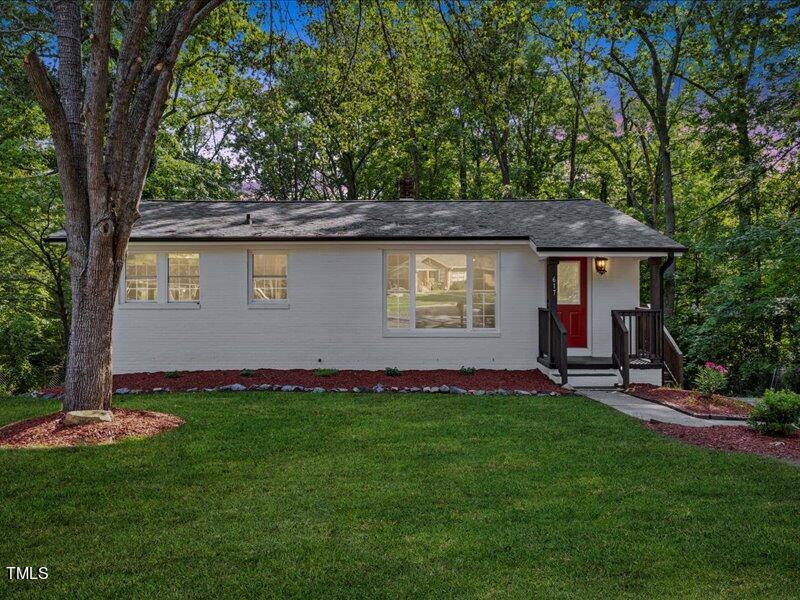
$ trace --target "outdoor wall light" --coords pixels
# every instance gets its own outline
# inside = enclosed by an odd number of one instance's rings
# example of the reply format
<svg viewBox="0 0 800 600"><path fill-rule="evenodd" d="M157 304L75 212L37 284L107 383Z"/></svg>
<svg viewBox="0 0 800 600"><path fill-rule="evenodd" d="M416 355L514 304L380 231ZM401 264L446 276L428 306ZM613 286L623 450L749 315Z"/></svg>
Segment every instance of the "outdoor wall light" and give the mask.
<svg viewBox="0 0 800 600"><path fill-rule="evenodd" d="M604 257L596 257L594 260L596 270L598 274L603 275L607 272L608 258Z"/></svg>

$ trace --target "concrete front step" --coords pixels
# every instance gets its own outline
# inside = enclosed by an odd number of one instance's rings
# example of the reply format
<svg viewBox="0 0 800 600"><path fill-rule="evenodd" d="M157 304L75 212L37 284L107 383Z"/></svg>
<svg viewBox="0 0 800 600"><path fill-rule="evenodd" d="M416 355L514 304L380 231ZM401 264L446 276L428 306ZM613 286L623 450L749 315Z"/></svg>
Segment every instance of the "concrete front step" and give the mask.
<svg viewBox="0 0 800 600"><path fill-rule="evenodd" d="M613 388L621 383L621 379L617 371L610 369L568 369L568 383L576 388L594 388L598 387ZM547 370L543 369L544 373L553 381L557 383L561 382L560 374L557 369L553 369Z"/></svg>
<svg viewBox="0 0 800 600"><path fill-rule="evenodd" d="M568 383L576 388L601 387L609 387L622 386L622 377L618 370L614 369L582 368L577 369L569 368L567 372ZM631 368L629 374L630 384L644 384L663 385L661 369L651 369ZM550 369L540 366L540 370L554 382L561 383L561 378L557 369Z"/></svg>
<svg viewBox="0 0 800 600"><path fill-rule="evenodd" d="M621 383L619 375L613 371L609 373L582 373L576 374L572 373L568 373L568 381L574 388L598 388L596 387L612 388Z"/></svg>

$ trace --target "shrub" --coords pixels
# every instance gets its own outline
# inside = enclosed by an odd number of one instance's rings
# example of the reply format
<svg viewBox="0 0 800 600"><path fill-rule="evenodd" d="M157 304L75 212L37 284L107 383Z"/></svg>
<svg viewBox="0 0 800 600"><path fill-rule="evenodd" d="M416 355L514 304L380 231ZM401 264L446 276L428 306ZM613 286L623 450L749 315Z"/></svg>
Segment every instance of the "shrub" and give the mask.
<svg viewBox="0 0 800 600"><path fill-rule="evenodd" d="M474 375L476 372L476 368L472 367L467 367L463 366L459 369L459 373L462 375Z"/></svg>
<svg viewBox="0 0 800 600"><path fill-rule="evenodd" d="M760 431L769 435L788 435L797 426L800 419L800 394L789 391L779 391L767 390L762 398L754 408L748 421L749 425Z"/></svg>
<svg viewBox="0 0 800 600"><path fill-rule="evenodd" d="M256 374L253 370L249 369L244 369L240 371L239 375L242 377L252 377Z"/></svg>
<svg viewBox="0 0 800 600"><path fill-rule="evenodd" d="M340 372L336 369L328 369L323 368L319 369L315 369L313 372L314 375L318 377L331 377L336 375Z"/></svg>
<svg viewBox="0 0 800 600"><path fill-rule="evenodd" d="M387 367L385 370L385 374L389 376L400 376L401 372L398 368L394 367Z"/></svg>
<svg viewBox="0 0 800 600"><path fill-rule="evenodd" d="M168 371L163 375L167 378L172 379L179 378L181 374L177 371Z"/></svg>
<svg viewBox="0 0 800 600"><path fill-rule="evenodd" d="M695 380L695 387L705 396L710 396L722 390L727 385L728 372L727 368L723 366L709 361L699 370Z"/></svg>

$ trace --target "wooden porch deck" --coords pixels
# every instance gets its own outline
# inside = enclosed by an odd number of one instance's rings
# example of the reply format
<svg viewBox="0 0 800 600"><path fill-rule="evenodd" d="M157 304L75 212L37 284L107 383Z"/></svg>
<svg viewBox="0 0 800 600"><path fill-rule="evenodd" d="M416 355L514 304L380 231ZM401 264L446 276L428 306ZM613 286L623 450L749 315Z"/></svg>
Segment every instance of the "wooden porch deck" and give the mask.
<svg viewBox="0 0 800 600"><path fill-rule="evenodd" d="M612 356L567 356L567 367L571 370L588 370L611 369L619 368L615 365ZM632 358L630 361L630 368L647 369L655 369L662 368L662 363L642 358ZM541 357L538 362L548 368L557 368L556 364L547 360L547 357Z"/></svg>

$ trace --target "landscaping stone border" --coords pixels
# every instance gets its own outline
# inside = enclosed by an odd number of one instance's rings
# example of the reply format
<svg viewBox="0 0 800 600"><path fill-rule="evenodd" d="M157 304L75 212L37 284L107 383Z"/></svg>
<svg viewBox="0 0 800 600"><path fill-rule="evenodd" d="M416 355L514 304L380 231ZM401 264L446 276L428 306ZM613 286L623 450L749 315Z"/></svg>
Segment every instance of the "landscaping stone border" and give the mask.
<svg viewBox="0 0 800 600"><path fill-rule="evenodd" d="M566 395L572 390L565 389L565 395L554 391L548 392L541 392L534 390L508 390L501 388L489 390L477 389L467 389L454 386L397 387L378 384L372 387L354 387L350 388L338 387L332 388L314 387L286 384L257 384L246 386L236 383L216 387L202 388L191 388L187 390L173 390L168 387L160 387L149 389L137 389L119 388L113 393L118 396L157 393L240 392L264 392L268 391L279 392L324 393L397 393L402 394L413 393L467 395L478 396L519 396L554 397ZM33 398L52 399L62 399L64 395L50 392L43 393L35 391L30 394Z"/></svg>

